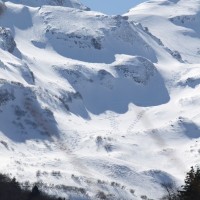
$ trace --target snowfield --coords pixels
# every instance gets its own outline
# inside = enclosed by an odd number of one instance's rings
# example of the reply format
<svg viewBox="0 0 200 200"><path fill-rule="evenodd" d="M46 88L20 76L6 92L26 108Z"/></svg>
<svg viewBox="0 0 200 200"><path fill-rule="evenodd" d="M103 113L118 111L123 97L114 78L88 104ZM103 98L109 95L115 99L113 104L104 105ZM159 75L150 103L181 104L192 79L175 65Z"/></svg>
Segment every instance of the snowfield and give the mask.
<svg viewBox="0 0 200 200"><path fill-rule="evenodd" d="M68 199L94 200L99 199L120 200L159 199L165 195L166 191L163 185L169 184L176 188L181 186L186 173L191 166L200 163L200 112L198 108L200 101L200 71L199 67L200 63L200 0L153 0L143 3L121 16L109 16L105 14L92 11L76 0L12 0L4 2L0 1L0 151L1 160L0 172L9 174L16 177L20 181L43 182L42 189L52 194L57 194Z"/></svg>

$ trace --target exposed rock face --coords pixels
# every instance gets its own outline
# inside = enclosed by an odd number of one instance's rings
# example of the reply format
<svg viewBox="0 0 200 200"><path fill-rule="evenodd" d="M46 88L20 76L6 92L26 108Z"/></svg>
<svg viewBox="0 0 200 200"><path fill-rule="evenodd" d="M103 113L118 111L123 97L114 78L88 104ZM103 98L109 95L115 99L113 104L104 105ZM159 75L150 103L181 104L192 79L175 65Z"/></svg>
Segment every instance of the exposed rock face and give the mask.
<svg viewBox="0 0 200 200"><path fill-rule="evenodd" d="M142 57L135 57L130 59L123 64L117 65L116 64L115 69L119 75L121 77L133 80L138 83L145 84L147 84L150 78L155 74L156 70L155 66L148 60Z"/></svg>
<svg viewBox="0 0 200 200"><path fill-rule="evenodd" d="M10 29L4 28L5 27L0 27L0 48L4 50L8 51L12 53L14 50L16 46L16 44L12 35Z"/></svg>

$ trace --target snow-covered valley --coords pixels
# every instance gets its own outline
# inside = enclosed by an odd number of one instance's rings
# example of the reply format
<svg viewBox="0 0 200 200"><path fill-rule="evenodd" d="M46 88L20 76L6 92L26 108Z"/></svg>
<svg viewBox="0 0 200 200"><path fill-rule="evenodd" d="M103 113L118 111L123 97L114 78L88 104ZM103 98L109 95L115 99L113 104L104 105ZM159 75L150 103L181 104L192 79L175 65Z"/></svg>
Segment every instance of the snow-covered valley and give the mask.
<svg viewBox="0 0 200 200"><path fill-rule="evenodd" d="M0 152L1 158L0 169L1 173L7 173L23 182L28 180L32 182L41 181L49 185L46 189L49 193L57 194L70 199L101 199L118 200L134 200L145 199L145 195L150 199L158 200L167 192L162 184L169 184L180 187L189 168L199 163L200 159L200 112L198 108L200 101L200 36L200 0L151 0L138 6L121 16L109 16L102 13L92 11L88 8L75 0L11 0L0 3Z"/></svg>

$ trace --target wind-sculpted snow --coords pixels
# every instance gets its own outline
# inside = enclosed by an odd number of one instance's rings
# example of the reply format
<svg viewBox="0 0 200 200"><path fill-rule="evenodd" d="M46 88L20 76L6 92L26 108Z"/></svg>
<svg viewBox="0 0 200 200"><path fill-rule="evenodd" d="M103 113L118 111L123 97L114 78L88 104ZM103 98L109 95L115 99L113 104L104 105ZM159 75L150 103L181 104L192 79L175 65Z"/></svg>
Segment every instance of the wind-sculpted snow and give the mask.
<svg viewBox="0 0 200 200"><path fill-rule="evenodd" d="M117 61L108 66L109 71L105 70L93 71L82 66L76 66L72 69L61 69L57 68L61 76L67 79L76 91L81 94L84 104L83 104L90 113L99 114L104 112L107 110L111 110L118 113L122 113L127 112L129 103L133 103L139 106L156 106L165 103L169 100L169 96L164 84L162 78L152 63L146 59L141 57L137 57L123 56L122 61ZM75 115L80 113L79 110ZM120 60L120 56L116 59ZM127 90L123 90L124 87Z"/></svg>
<svg viewBox="0 0 200 200"><path fill-rule="evenodd" d="M14 141L19 142L23 142L28 139L35 138L41 138L47 135L51 136L59 134L56 127L56 123L52 112L46 108L41 108L41 106L38 102L37 98L34 92L31 88L25 87L20 83L16 82L10 82L10 83L5 80L1 80L0 85L0 119L1 121L0 130L4 132L5 135ZM15 130L15 134L11 134L10 130Z"/></svg>
<svg viewBox="0 0 200 200"><path fill-rule="evenodd" d="M60 6L76 8L78 9L89 10L89 8L80 3L78 0L9 0L14 3L21 4L33 7L40 7L45 5L56 6Z"/></svg>
<svg viewBox="0 0 200 200"><path fill-rule="evenodd" d="M107 16L100 13L79 11L67 8L59 8L55 11L53 8L45 7L40 10L40 14L46 26L45 29L45 33L46 37L53 48L57 53L63 56L88 62L103 62L110 63L114 61L115 54L123 53L130 54L130 55L135 54L143 56L148 58L153 61L156 61L154 50L149 46L137 32L136 27L128 22L126 17L116 16ZM65 23L62 23L62 19L66 19ZM88 56L89 53L92 56Z"/></svg>
<svg viewBox="0 0 200 200"><path fill-rule="evenodd" d="M171 55L183 60L182 61L194 63L199 61L199 47L198 45L200 40L199 37L199 25L200 16L199 18L200 0L192 0L191 2L182 0L176 1L162 0L160 1L150 1L130 10L131 11L124 15L129 17L129 21L136 21L141 23L143 27L148 27L149 32L157 38L161 40L163 45L169 49L173 54ZM144 10L139 8L143 6ZM172 55L175 53L172 52L176 52L176 55Z"/></svg>
<svg viewBox="0 0 200 200"><path fill-rule="evenodd" d="M167 47L165 47L165 46L161 40L161 39L158 38L154 35L150 33L148 28L147 27L143 27L140 23L138 24L137 25L137 26L147 33L149 35L150 35L151 38L156 41L159 45L164 47L165 49L169 54L180 62L183 62L182 58L179 52L175 50L176 51L173 51Z"/></svg>
<svg viewBox="0 0 200 200"><path fill-rule="evenodd" d="M178 26L182 26L183 27L188 28L188 30L185 30L184 34L192 37L198 37L199 39L200 30L199 26L200 20L200 12L196 13L194 14L196 15L185 15L177 16L169 18L169 20L173 23Z"/></svg>
<svg viewBox="0 0 200 200"><path fill-rule="evenodd" d="M12 0L2 4L4 9L0 16L0 151L1 160L0 170L15 177L20 181L41 182L40 187L51 194L58 194L66 199L81 199L88 200L99 199L120 200L159 199L166 194L166 184L171 187L179 187L182 183L186 172L191 166L199 163L200 135L200 116L198 107L200 102L199 87L200 83L199 58L200 52L198 30L200 0L191 0L192 4L184 0L157 0L144 3L122 16L109 16L98 12L90 11L78 1L72 0L35 0L31 1L25 0L16 1Z"/></svg>
<svg viewBox="0 0 200 200"><path fill-rule="evenodd" d="M175 177L174 177L167 173L159 170L150 170L148 171L142 172L146 175L154 178L156 182L160 183L163 187L169 186L168 187L174 188L176 187L175 183L176 185L175 181Z"/></svg>

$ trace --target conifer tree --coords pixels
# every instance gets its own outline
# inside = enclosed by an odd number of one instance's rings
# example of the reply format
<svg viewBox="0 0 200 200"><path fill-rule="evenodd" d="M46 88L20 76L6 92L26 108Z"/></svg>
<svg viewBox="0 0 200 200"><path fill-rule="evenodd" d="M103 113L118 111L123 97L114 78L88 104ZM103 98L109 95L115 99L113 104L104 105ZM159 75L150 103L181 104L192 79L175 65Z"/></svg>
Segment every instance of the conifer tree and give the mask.
<svg viewBox="0 0 200 200"><path fill-rule="evenodd" d="M200 200L200 170L198 166L196 170L192 167L191 166L191 170L187 173L185 180L185 185L181 187L183 188L181 191L180 190L178 195L180 199L185 200Z"/></svg>

